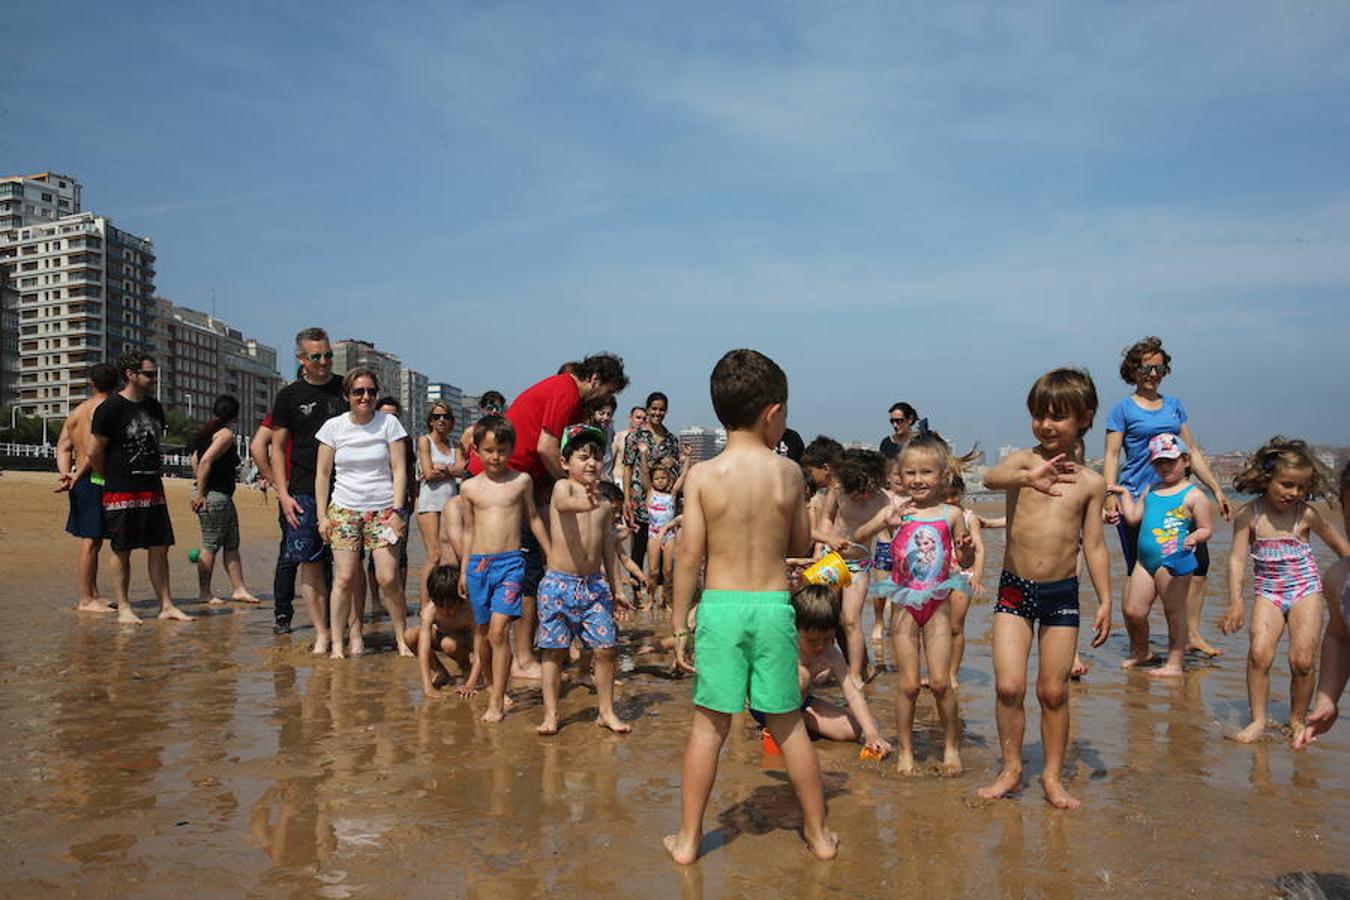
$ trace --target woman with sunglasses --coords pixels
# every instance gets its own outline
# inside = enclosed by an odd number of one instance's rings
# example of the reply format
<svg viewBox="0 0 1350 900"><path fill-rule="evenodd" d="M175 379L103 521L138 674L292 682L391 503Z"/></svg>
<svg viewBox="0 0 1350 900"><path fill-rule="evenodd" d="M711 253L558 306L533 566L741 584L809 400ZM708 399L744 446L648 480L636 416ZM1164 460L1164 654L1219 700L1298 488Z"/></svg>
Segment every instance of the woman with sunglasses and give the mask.
<svg viewBox="0 0 1350 900"><path fill-rule="evenodd" d="M913 406L906 402L896 402L889 409L889 421L894 433L883 438L878 449L888 460L896 457L902 452L914 435L913 430L919 419L917 412Z"/></svg>
<svg viewBox="0 0 1350 900"><path fill-rule="evenodd" d="M403 506L409 472L402 440L407 434L397 417L376 410L378 384L374 372L360 367L349 370L344 379L344 391L350 411L328 419L315 435L319 445L315 483L320 534L332 547L334 564L330 624L333 658L344 658L344 628L348 625L356 579L361 578L361 549L371 552L382 597L389 614L400 656L413 656L405 640L405 603L398 580L398 544L406 528L408 510ZM358 656L364 649L359 623L350 634L350 653Z"/></svg>
<svg viewBox="0 0 1350 900"><path fill-rule="evenodd" d="M1160 392L1161 381L1170 373L1170 355L1164 349L1160 338L1149 335L1123 350L1119 373L1122 379L1135 390L1111 409L1107 417L1104 474L1107 483L1124 486L1135 499L1160 478L1150 461L1149 442L1156 434L1170 433L1179 435L1190 449L1191 470L1212 493L1220 513L1226 521L1232 516L1229 502L1192 433L1185 408L1179 399ZM1205 543L1194 548L1199 565L1192 578L1187 604L1188 637L1187 650L1213 657L1221 653L1200 636L1199 623L1207 581L1209 555ZM1139 529L1126 523L1121 515L1116 494L1110 494L1105 501L1103 516L1106 522L1117 525L1128 576L1135 564Z"/></svg>
<svg viewBox="0 0 1350 900"><path fill-rule="evenodd" d="M427 602L426 585L427 579L436 566L443 564L458 564L457 560L441 560L441 515L446 503L458 494L458 480L464 473L465 469L458 447L450 437L456 421L448 403L438 401L430 407L426 420L428 433L418 438L417 455L422 477L415 507L418 525L425 551L426 560L421 575L419 597L423 604Z"/></svg>

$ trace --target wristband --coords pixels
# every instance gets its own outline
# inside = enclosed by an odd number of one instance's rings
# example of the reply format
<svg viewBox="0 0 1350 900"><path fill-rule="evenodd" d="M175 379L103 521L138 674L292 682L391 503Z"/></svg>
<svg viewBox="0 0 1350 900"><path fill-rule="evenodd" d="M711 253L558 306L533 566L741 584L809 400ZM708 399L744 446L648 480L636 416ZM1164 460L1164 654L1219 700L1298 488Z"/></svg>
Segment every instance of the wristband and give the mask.
<svg viewBox="0 0 1350 900"><path fill-rule="evenodd" d="M686 637L691 633L686 630L680 630L678 631L674 631L672 636L675 638Z"/></svg>

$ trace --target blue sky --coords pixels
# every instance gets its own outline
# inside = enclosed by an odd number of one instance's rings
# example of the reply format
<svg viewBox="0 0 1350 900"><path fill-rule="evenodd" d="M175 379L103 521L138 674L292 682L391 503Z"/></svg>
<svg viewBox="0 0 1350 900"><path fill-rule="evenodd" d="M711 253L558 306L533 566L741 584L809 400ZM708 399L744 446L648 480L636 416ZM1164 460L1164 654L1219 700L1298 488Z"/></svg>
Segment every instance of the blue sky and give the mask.
<svg viewBox="0 0 1350 900"><path fill-rule="evenodd" d="M1142 334L1162 334L1176 361L1165 389L1184 399L1201 442L1212 449L1251 446L1275 431L1350 444L1345 350L1350 330L1350 5L1315 3L666 4L69 3L56 17L39 4L9 11L6 87L0 100L0 170L69 172L85 183L85 205L156 241L160 294L205 310L214 289L219 315L280 349L305 324L374 341L437 380L513 393L589 350L620 351L633 379L622 408L661 388L672 397L672 424L712 423L706 377L727 348L752 345L777 358L792 378L791 422L808 437L880 438L890 402L905 398L959 443L1027 443L1024 392L1037 374L1062 363L1089 367L1106 408L1128 390L1115 374L1120 350ZM1089 445L1100 448L1104 409Z"/></svg>

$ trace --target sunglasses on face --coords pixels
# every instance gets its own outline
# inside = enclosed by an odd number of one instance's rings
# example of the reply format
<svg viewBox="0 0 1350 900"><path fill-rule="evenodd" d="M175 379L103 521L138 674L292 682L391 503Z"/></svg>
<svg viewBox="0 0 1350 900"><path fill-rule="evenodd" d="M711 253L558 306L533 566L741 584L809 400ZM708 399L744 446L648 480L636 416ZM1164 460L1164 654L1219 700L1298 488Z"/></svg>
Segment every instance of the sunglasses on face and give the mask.
<svg viewBox="0 0 1350 900"><path fill-rule="evenodd" d="M444 413L432 413L429 417L432 421L441 420L448 420L453 419L451 415Z"/></svg>
<svg viewBox="0 0 1350 900"><path fill-rule="evenodd" d="M1167 374L1168 370L1166 365L1159 365L1154 364L1150 365L1142 365L1138 366L1137 370L1140 375L1145 376L1153 375L1162 376Z"/></svg>
<svg viewBox="0 0 1350 900"><path fill-rule="evenodd" d="M307 355L308 360L312 362L327 361L331 361L335 354L330 350L320 353L312 353Z"/></svg>
<svg viewBox="0 0 1350 900"><path fill-rule="evenodd" d="M889 420L891 425L896 426L905 424L909 420L906 418L900 417L902 418L892 418Z"/></svg>
<svg viewBox="0 0 1350 900"><path fill-rule="evenodd" d="M355 397L369 396L374 397L377 393L377 389L373 387L355 387L350 389L349 394Z"/></svg>

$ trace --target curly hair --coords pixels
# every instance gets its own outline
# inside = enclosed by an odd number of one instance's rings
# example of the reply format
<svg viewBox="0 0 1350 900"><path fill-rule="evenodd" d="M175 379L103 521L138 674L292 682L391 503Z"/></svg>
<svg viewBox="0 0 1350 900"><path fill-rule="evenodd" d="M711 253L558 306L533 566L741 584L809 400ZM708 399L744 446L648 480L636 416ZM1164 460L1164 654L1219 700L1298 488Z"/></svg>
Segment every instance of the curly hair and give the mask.
<svg viewBox="0 0 1350 900"><path fill-rule="evenodd" d="M1160 353L1163 357L1165 372L1171 372L1171 356L1164 348L1161 338L1154 336L1147 336L1122 351L1122 359L1119 372L1121 379L1126 383L1132 385L1136 384L1138 370L1144 358Z"/></svg>
<svg viewBox="0 0 1350 900"><path fill-rule="evenodd" d="M833 467L833 472L841 490L848 494L862 494L875 492L881 487L885 479L885 457L876 450L851 448L843 450Z"/></svg>
<svg viewBox="0 0 1350 900"><path fill-rule="evenodd" d="M1333 488L1334 476L1315 456L1306 442L1277 435L1271 438L1248 459L1246 467L1233 479L1233 487L1241 493L1264 494L1279 469L1301 470L1311 472L1305 500L1323 498L1336 499Z"/></svg>

